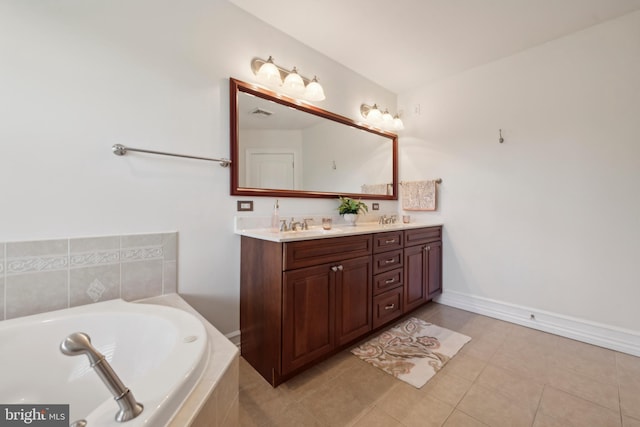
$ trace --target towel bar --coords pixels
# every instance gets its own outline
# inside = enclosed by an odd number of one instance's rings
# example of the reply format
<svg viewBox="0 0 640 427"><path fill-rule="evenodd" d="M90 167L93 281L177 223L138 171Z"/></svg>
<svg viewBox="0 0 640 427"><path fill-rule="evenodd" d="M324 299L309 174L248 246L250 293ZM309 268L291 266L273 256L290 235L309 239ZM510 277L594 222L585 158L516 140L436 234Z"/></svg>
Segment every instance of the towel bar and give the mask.
<svg viewBox="0 0 640 427"><path fill-rule="evenodd" d="M114 154L119 156L123 156L129 151L138 152L161 155L194 159L210 161L218 162L221 167L227 167L231 164L231 160L224 158L220 159L194 156L179 154L157 151L142 149L127 147L123 145L119 144L115 144L111 147Z"/></svg>

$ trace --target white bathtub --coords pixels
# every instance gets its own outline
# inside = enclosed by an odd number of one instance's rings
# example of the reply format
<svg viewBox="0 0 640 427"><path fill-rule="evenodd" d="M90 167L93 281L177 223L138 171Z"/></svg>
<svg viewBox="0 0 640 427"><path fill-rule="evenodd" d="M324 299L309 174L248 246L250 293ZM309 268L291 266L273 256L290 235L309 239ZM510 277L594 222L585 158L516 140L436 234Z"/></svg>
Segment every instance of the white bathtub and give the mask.
<svg viewBox="0 0 640 427"><path fill-rule="evenodd" d="M70 422L85 418L88 427L107 427L165 426L169 422L199 379L206 365L209 352L205 327L196 317L179 309L156 305L130 303L120 299L14 319L0 322L0 401L4 404L70 404ZM91 337L92 343L106 358L122 381L145 408L139 417L125 423L117 423L114 418L119 407L90 365L86 355L64 356L59 349L60 342L72 332L85 332Z"/></svg>

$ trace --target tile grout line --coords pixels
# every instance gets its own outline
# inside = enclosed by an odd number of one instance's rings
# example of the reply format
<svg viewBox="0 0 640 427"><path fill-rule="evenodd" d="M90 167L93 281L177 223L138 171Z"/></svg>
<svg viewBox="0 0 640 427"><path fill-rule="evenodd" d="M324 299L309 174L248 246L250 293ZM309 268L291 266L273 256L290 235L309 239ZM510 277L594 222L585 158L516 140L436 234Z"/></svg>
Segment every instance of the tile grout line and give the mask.
<svg viewBox="0 0 640 427"><path fill-rule="evenodd" d="M6 264L7 252L6 242L3 242L3 259L2 257L3 267L2 275L3 283L3 313L2 320L6 320L7 316L7 289L6 272L7 268Z"/></svg>
<svg viewBox="0 0 640 427"><path fill-rule="evenodd" d="M118 297L122 299L122 246L122 240L123 236L121 235L119 236L118 237L119 242L118 257L119 277L118 290Z"/></svg>
<svg viewBox="0 0 640 427"><path fill-rule="evenodd" d="M615 366L616 378L618 397L618 405L620 421L620 425L624 427L624 420L622 411L621 398L620 382L619 363L619 359L617 355L617 351L614 355L615 361Z"/></svg>
<svg viewBox="0 0 640 427"><path fill-rule="evenodd" d="M68 238L67 241L67 295L67 308L71 307L71 301L70 276L70 272L71 268L70 267L71 261L70 250L71 242L71 238Z"/></svg>
<svg viewBox="0 0 640 427"><path fill-rule="evenodd" d="M538 405L537 405L533 420L531 425L534 426L539 413L540 413L540 409L542 401L547 385L546 381L545 383L544 381L542 392L538 401Z"/></svg>

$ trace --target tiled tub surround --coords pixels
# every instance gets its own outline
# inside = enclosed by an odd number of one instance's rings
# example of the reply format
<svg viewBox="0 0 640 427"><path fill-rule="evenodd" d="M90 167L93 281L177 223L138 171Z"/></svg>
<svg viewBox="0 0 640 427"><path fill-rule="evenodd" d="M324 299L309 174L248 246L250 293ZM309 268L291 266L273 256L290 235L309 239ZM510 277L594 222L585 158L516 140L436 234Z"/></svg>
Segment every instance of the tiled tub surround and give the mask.
<svg viewBox="0 0 640 427"><path fill-rule="evenodd" d="M50 240L0 243L0 320L7 319L118 298L130 301L177 292L177 232L163 233L60 239Z"/></svg>

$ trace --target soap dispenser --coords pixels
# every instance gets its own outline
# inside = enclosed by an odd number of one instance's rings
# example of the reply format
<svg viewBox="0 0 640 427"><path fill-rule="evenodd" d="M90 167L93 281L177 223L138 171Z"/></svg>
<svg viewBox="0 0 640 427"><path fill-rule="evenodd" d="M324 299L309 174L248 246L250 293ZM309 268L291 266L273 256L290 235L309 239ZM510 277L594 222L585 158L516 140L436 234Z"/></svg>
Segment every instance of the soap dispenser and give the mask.
<svg viewBox="0 0 640 427"><path fill-rule="evenodd" d="M279 218L279 205L278 200L276 200L273 211L271 219L271 231L276 232L278 232L280 223Z"/></svg>

